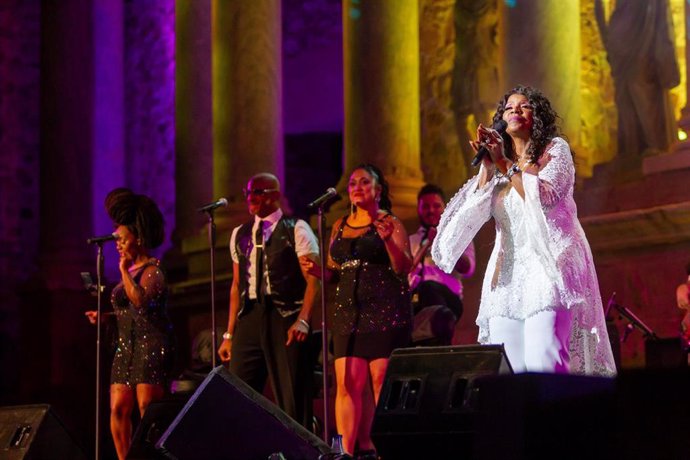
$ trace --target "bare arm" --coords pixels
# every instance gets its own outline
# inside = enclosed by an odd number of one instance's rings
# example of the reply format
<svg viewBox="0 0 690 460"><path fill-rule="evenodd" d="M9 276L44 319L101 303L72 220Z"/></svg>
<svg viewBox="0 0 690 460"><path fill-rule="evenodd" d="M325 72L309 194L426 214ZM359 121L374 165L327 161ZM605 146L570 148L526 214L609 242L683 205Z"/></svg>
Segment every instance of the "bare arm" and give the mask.
<svg viewBox="0 0 690 460"><path fill-rule="evenodd" d="M676 294L677 304L678 308L689 310L690 308L690 291L688 283L683 283L677 287Z"/></svg>
<svg viewBox="0 0 690 460"><path fill-rule="evenodd" d="M302 256L299 258L301 267L304 273L311 275L319 279L321 278L320 258L311 258L307 256ZM326 258L325 281L327 283L331 282L339 268L338 264L334 262L330 255L330 250L328 250ZM328 246L329 249L337 235L338 229L343 218L337 220L335 224L333 225Z"/></svg>
<svg viewBox="0 0 690 460"><path fill-rule="evenodd" d="M240 275L239 264L233 262L233 273L230 291L229 310L227 332L232 335L235 329L238 314L240 310L240 302L239 281ZM231 358L232 338L227 339L223 339L222 343L218 351L219 356L223 362L229 362Z"/></svg>
<svg viewBox="0 0 690 460"><path fill-rule="evenodd" d="M286 346L296 341L301 342L305 341L309 333L309 325L314 306L320 293L321 285L321 281L315 276L309 273L304 264L301 264L301 270L306 282L306 287L302 307L300 311L296 322L288 329ZM318 266L318 254L307 254L309 255L303 256Z"/></svg>
<svg viewBox="0 0 690 460"><path fill-rule="evenodd" d="M392 215L388 214L376 220L374 224L379 235L383 240L394 272L399 275L407 275L412 267L412 258L410 251L409 239L406 231L401 221Z"/></svg>
<svg viewBox="0 0 690 460"><path fill-rule="evenodd" d="M136 308L141 308L154 299L161 295L166 286L165 282L165 278L161 270L156 265L151 265L146 267L140 278L140 283L137 283L127 269L121 264L120 269L124 289L128 298Z"/></svg>

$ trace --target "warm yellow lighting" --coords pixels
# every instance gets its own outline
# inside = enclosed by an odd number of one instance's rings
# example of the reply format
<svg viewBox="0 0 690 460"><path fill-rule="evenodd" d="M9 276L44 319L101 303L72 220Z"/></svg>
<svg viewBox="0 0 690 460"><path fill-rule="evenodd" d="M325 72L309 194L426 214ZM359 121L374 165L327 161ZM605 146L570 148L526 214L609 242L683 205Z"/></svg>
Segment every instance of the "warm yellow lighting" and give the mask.
<svg viewBox="0 0 690 460"><path fill-rule="evenodd" d="M688 136L686 132L681 129L679 129L678 132L678 138L680 141L684 141L686 140Z"/></svg>
<svg viewBox="0 0 690 460"><path fill-rule="evenodd" d="M669 3L672 17L674 34L674 41L676 48L676 57L678 62L681 79L680 84L674 88L670 90L670 97L676 120L681 118L680 111L687 105L686 82L686 68L687 64L685 51L686 41L686 32L685 9L684 0L671 0Z"/></svg>

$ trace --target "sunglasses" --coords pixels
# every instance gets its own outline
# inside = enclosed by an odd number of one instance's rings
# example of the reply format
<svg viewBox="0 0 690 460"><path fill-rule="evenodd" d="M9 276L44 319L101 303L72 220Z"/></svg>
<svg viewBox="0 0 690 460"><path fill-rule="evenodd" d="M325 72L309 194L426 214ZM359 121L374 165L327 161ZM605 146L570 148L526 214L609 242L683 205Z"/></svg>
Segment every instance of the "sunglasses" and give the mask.
<svg viewBox="0 0 690 460"><path fill-rule="evenodd" d="M251 195L257 196L261 196L267 193L273 192L277 192L279 190L275 188L264 188L262 189L242 189L242 193L245 198L249 197Z"/></svg>

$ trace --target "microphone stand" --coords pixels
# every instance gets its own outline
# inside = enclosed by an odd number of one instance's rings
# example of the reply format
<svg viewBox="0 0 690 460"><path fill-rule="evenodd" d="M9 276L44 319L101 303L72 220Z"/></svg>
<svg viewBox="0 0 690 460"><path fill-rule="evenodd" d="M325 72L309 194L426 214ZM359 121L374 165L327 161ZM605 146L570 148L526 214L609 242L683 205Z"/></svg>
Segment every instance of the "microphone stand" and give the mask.
<svg viewBox="0 0 690 460"><path fill-rule="evenodd" d="M329 443L329 422L328 373L328 339L325 283L326 277L326 254L324 242L324 232L325 222L324 207L325 201L318 206L318 229L320 252L320 259L321 279L322 283L321 290L321 305L322 353L322 370L323 402L323 436L324 442Z"/></svg>
<svg viewBox="0 0 690 460"><path fill-rule="evenodd" d="M213 346L211 356L212 354L212 370L216 367L216 350L218 346L216 332L215 298L215 253L216 231L216 225L214 221L214 209L209 209L204 211L207 213L209 221L208 230L208 236L210 251L211 285L211 333Z"/></svg>
<svg viewBox="0 0 690 460"><path fill-rule="evenodd" d="M96 407L95 434L95 460L100 460L100 421L101 393L101 331L102 327L101 323L102 311L102 270L104 262L103 247L103 240L96 243L98 248L97 253L97 306L96 327L97 331L96 344L96 390L95 403Z"/></svg>
<svg viewBox="0 0 690 460"><path fill-rule="evenodd" d="M624 333L623 342L627 339L628 335L632 332L634 328L638 328L643 334L645 339L658 340L658 337L652 329L650 328L628 308L619 304L615 300L616 293L614 292L609 300L606 310L606 317L613 307L621 316L626 318L629 322Z"/></svg>

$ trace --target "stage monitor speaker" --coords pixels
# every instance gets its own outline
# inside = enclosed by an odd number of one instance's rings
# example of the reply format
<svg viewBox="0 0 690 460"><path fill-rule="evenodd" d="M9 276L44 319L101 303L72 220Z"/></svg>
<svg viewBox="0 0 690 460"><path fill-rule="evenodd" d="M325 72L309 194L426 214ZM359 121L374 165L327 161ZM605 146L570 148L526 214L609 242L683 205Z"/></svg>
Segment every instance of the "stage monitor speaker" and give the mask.
<svg viewBox="0 0 690 460"><path fill-rule="evenodd" d="M608 429L615 440L615 453L607 458L644 459L690 459L690 436L688 432L690 425L690 369L686 368L645 370L627 370L620 373L616 381L616 397L614 411L614 421Z"/></svg>
<svg viewBox="0 0 690 460"><path fill-rule="evenodd" d="M684 343L680 337L674 337L672 338L667 338L653 339L649 338L645 340L645 360L647 369L665 369L688 368L688 358L689 360L688 350L684 347Z"/></svg>
<svg viewBox="0 0 690 460"><path fill-rule="evenodd" d="M513 373L502 345L471 346L421 347L395 350L391 356L376 411L371 436L382 457L399 459L414 458L462 458L463 454L471 454L477 399L476 379L486 376Z"/></svg>
<svg viewBox="0 0 690 460"><path fill-rule="evenodd" d="M610 451L610 441L613 437L613 400L616 382L612 378L557 374L535 373L525 373L516 375L487 377L478 381L478 405L473 460L527 460L547 458L570 459L596 459L627 458Z"/></svg>
<svg viewBox="0 0 690 460"><path fill-rule="evenodd" d="M266 460L271 454L280 453L287 459L317 460L321 454L330 453L330 448L323 441L296 422L276 406L222 366L217 366L207 377L192 396L157 443L156 447L169 457L180 460L221 459Z"/></svg>
<svg viewBox="0 0 690 460"><path fill-rule="evenodd" d="M0 407L0 457L4 460L39 460L64 459L87 460L85 454L66 430L62 423L53 413L47 404Z"/></svg>
<svg viewBox="0 0 690 460"><path fill-rule="evenodd" d="M154 402L150 403L134 434L130 448L126 456L127 460L142 460L165 459L165 456L159 451L155 447L162 435L182 409L191 395L191 393L176 393Z"/></svg>

